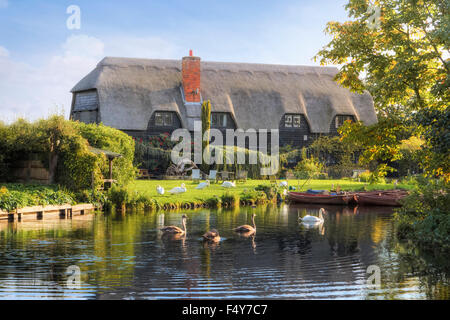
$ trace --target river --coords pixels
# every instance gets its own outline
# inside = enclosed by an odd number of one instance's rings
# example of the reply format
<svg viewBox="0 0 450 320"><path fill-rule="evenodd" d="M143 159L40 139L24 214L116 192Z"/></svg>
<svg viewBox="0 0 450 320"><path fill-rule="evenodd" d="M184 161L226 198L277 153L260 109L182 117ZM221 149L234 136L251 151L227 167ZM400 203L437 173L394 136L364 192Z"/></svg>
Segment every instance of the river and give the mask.
<svg viewBox="0 0 450 320"><path fill-rule="evenodd" d="M449 299L450 295L448 259L437 260L426 256L410 245L400 243L396 240L392 209L379 207L363 208L326 207L323 224L306 228L297 218L306 214L317 215L320 207L311 205L271 205L254 208L244 207L229 210L188 210L173 212L157 212L99 213L62 220L57 218L38 221L0 222L0 299L201 299L205 298L260 299ZM162 236L159 227L166 225L181 225L181 214L187 214L187 236L175 238ZM252 213L256 213L257 231L255 237L242 237L231 231L234 227L251 222ZM201 241L201 234L212 228L218 229L222 238L218 244L206 244Z"/></svg>

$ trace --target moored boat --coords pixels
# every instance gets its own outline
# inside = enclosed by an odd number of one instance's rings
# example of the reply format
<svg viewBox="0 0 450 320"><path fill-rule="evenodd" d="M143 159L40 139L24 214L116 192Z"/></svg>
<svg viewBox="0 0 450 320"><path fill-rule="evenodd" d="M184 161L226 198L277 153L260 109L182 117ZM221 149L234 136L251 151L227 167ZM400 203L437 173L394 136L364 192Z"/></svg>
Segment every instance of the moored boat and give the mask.
<svg viewBox="0 0 450 320"><path fill-rule="evenodd" d="M408 192L401 190L394 190L390 191L381 191L363 192L359 192L355 194L356 202L357 200L358 205L365 206L402 206L400 200L407 196Z"/></svg>
<svg viewBox="0 0 450 320"><path fill-rule="evenodd" d="M288 199L293 202L302 203L328 204L343 205L348 205L348 203L355 200L353 193L345 194L326 195L322 194L316 194L297 192L288 192Z"/></svg>

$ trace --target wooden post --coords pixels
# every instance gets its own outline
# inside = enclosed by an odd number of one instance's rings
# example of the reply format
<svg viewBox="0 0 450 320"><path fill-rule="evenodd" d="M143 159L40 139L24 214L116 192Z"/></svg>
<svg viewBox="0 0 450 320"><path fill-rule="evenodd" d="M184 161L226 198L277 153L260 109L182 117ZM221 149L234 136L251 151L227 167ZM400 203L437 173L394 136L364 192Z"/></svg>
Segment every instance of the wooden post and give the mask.
<svg viewBox="0 0 450 320"><path fill-rule="evenodd" d="M17 213L18 217L18 220L20 223L21 219L22 214L21 213Z"/></svg>
<svg viewBox="0 0 450 320"><path fill-rule="evenodd" d="M66 209L60 209L59 211L59 215L61 219L65 219L66 217Z"/></svg>
<svg viewBox="0 0 450 320"><path fill-rule="evenodd" d="M72 208L68 208L70 209L67 209L68 217L71 218L72 218L72 214L73 212Z"/></svg>
<svg viewBox="0 0 450 320"><path fill-rule="evenodd" d="M38 220L42 220L43 218L43 213L44 212L40 211L36 213L36 219Z"/></svg>

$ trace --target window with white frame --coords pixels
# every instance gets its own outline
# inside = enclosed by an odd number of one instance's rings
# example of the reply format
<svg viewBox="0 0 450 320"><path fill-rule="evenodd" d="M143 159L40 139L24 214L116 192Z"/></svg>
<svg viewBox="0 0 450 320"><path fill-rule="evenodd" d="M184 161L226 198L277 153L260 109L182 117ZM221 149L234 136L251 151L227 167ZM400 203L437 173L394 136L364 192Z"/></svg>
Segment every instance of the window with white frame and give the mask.
<svg viewBox="0 0 450 320"><path fill-rule="evenodd" d="M293 117L292 115L286 115L285 118L285 127L290 128L292 127Z"/></svg>
<svg viewBox="0 0 450 320"><path fill-rule="evenodd" d="M299 115L294 115L293 118L293 127L298 128L300 128L301 122L301 116Z"/></svg>
<svg viewBox="0 0 450 320"><path fill-rule="evenodd" d="M226 113L212 113L211 116L211 126L217 128L226 128L228 124L228 114Z"/></svg>
<svg viewBox="0 0 450 320"><path fill-rule="evenodd" d="M289 114L284 116L284 127L289 128L300 128L301 126L301 115Z"/></svg>
<svg viewBox="0 0 450 320"><path fill-rule="evenodd" d="M159 126L163 127L164 126L173 126L173 114L170 112L155 112L155 126Z"/></svg>

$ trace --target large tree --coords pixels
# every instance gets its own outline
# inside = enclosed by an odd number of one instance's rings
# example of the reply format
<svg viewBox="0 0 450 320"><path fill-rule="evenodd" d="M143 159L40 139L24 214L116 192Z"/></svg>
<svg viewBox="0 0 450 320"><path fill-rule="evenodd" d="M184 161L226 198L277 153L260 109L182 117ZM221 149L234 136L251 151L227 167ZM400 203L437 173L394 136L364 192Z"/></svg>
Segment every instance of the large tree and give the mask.
<svg viewBox="0 0 450 320"><path fill-rule="evenodd" d="M325 31L334 38L314 57L324 64L342 65L335 81L356 92L369 91L373 96L380 123L363 131L359 125L352 126L348 124L342 130L344 138L357 140L365 134L366 152L367 158L384 161L398 158L400 141L406 132L424 136L427 142L424 166L430 172L448 176L450 139L448 114L450 61L445 58L449 56L450 32L450 0L379 0L372 4L366 0L350 0L346 7L351 20L343 23L329 21Z"/></svg>

